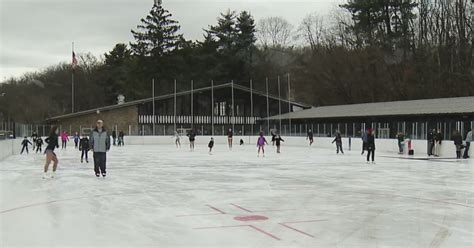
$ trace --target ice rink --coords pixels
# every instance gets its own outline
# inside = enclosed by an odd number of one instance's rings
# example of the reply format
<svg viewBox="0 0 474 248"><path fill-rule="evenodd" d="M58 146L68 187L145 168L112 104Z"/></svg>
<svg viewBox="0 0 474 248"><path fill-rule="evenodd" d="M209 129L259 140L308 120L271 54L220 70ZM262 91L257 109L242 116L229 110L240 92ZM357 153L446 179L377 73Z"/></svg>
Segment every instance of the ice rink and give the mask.
<svg viewBox="0 0 474 248"><path fill-rule="evenodd" d="M244 247L474 247L474 213L473 160L438 159L432 160L398 158L396 154L377 154L375 166L366 164L359 151L346 151L346 155L336 155L335 150L327 149L282 146L282 153L277 155L274 147L268 145L266 158L257 158L255 145L235 146L230 152L224 144L217 144L213 155L207 154L207 147L200 145L191 153L185 144L178 150L171 144L161 145L113 147L107 156L108 178L96 178L93 171L93 162L81 164L79 151L70 146L65 150L57 152L60 162L57 178L44 180L42 176L43 155L36 154L12 156L0 162L1 179L0 246L5 247Z"/></svg>

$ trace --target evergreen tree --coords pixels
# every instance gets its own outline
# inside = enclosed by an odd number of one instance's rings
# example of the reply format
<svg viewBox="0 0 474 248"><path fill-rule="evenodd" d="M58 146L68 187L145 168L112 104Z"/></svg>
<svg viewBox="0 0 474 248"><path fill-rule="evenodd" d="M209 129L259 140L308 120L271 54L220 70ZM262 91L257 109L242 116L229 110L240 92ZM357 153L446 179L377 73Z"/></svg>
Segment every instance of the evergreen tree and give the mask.
<svg viewBox="0 0 474 248"><path fill-rule="evenodd" d="M141 19L141 24L137 26L137 30L131 30L135 40L135 43L130 43L133 54L140 56L145 56L160 57L178 48L179 42L183 35L178 34L180 27L177 21L171 19L171 14L163 8L160 1L156 1L147 17Z"/></svg>

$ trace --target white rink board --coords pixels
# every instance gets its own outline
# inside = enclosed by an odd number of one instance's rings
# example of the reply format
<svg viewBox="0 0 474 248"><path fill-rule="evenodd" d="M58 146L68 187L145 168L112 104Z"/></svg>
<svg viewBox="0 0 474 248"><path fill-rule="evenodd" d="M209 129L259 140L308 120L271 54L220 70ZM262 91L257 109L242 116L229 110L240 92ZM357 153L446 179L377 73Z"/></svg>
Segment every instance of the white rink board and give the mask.
<svg viewBox="0 0 474 248"><path fill-rule="evenodd" d="M96 178L93 174L93 164L79 164L79 152L73 149L70 141L68 150L57 151L60 162L57 179L41 180L44 155L35 154L11 156L0 162L0 247L105 247L339 247L472 247L474 230L473 221L474 210L473 160L438 159L433 161L397 158L397 155L377 151L376 165L368 165L358 149L337 156L333 149L298 147L283 144L281 154L277 155L273 146L267 146L266 158L257 158L255 145L235 146L232 151L219 141L212 156L207 153L207 142L199 136L195 152L189 152L187 145L177 150L169 136L167 145L135 145L113 148L108 154L108 178Z"/></svg>

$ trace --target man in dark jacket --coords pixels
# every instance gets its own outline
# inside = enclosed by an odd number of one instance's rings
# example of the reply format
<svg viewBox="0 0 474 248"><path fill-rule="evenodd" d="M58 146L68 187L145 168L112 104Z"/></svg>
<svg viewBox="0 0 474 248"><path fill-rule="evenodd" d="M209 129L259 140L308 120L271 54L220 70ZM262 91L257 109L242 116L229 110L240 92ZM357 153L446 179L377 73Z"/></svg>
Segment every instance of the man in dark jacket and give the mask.
<svg viewBox="0 0 474 248"><path fill-rule="evenodd" d="M453 139L456 150L456 157L457 159L461 159L461 153L462 141L463 143L462 137L459 131L455 131L453 134L452 139Z"/></svg>
<svg viewBox="0 0 474 248"><path fill-rule="evenodd" d="M117 145L116 144L116 140L117 136L115 128L112 132L113 146Z"/></svg>
<svg viewBox="0 0 474 248"><path fill-rule="evenodd" d="M94 168L96 176L99 177L101 173L104 178L106 175L106 152L108 152L110 148L110 138L107 132L103 126L103 121L98 119L96 128L93 131L90 137L90 144L93 151L94 163Z"/></svg>
<svg viewBox="0 0 474 248"><path fill-rule="evenodd" d="M332 143L336 142L337 151L337 155L338 154L340 150L342 154L344 154L342 146L342 138L340 133L338 132L340 131L336 131L335 138Z"/></svg>

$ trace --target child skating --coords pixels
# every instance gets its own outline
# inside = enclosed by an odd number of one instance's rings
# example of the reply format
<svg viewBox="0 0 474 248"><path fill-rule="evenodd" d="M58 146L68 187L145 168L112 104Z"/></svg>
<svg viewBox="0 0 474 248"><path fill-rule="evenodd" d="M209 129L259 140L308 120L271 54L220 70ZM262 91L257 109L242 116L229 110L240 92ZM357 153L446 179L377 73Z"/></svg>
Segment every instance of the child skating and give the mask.
<svg viewBox="0 0 474 248"><path fill-rule="evenodd" d="M344 154L342 146L342 139L341 134L337 131L336 130L335 138L332 143L336 142L337 152L338 155L339 153L340 150L342 154Z"/></svg>
<svg viewBox="0 0 474 248"><path fill-rule="evenodd" d="M307 141L309 138L309 146L311 146L314 140L314 136L312 131L310 128L307 133L307 139L306 137Z"/></svg>
<svg viewBox="0 0 474 248"><path fill-rule="evenodd" d="M181 146L181 145L180 141L181 137L177 131L175 131L174 134L176 148L180 148Z"/></svg>
<svg viewBox="0 0 474 248"><path fill-rule="evenodd" d="M279 134L278 134L275 139L275 141L277 148L277 153L280 153L280 148L282 140L284 143L284 141Z"/></svg>
<svg viewBox="0 0 474 248"><path fill-rule="evenodd" d="M257 141L258 153L257 157L259 157L260 153L260 149L262 152L263 158L264 156L264 148L265 144L269 145L268 144L264 136L263 137L263 132L260 132L260 135Z"/></svg>
<svg viewBox="0 0 474 248"><path fill-rule="evenodd" d="M63 131L61 134L62 148L62 149L66 149L67 143L69 140L69 138L67 132Z"/></svg>
<svg viewBox="0 0 474 248"><path fill-rule="evenodd" d="M212 155L212 151L214 144L214 140L212 136L211 139L208 145L209 149L209 154Z"/></svg>
<svg viewBox="0 0 474 248"><path fill-rule="evenodd" d="M87 164L88 162L88 152L90 149L90 145L88 137L83 137L80 141L79 149L81 152L81 163L83 163L83 159L85 156L86 162Z"/></svg>
<svg viewBox="0 0 474 248"><path fill-rule="evenodd" d="M28 146L29 144L32 145L32 143L28 140L27 136L25 136L23 141L21 142L22 148L20 154L23 154L24 150L26 149L27 154L29 154Z"/></svg>
<svg viewBox="0 0 474 248"><path fill-rule="evenodd" d="M36 153L38 153L38 150L41 154L42 150L42 146L44 143L41 137L37 137L36 140Z"/></svg>
<svg viewBox="0 0 474 248"><path fill-rule="evenodd" d="M78 144L80 140L80 137L78 133L76 132L74 136L73 135L74 144L75 142L75 146L76 150L78 148Z"/></svg>

